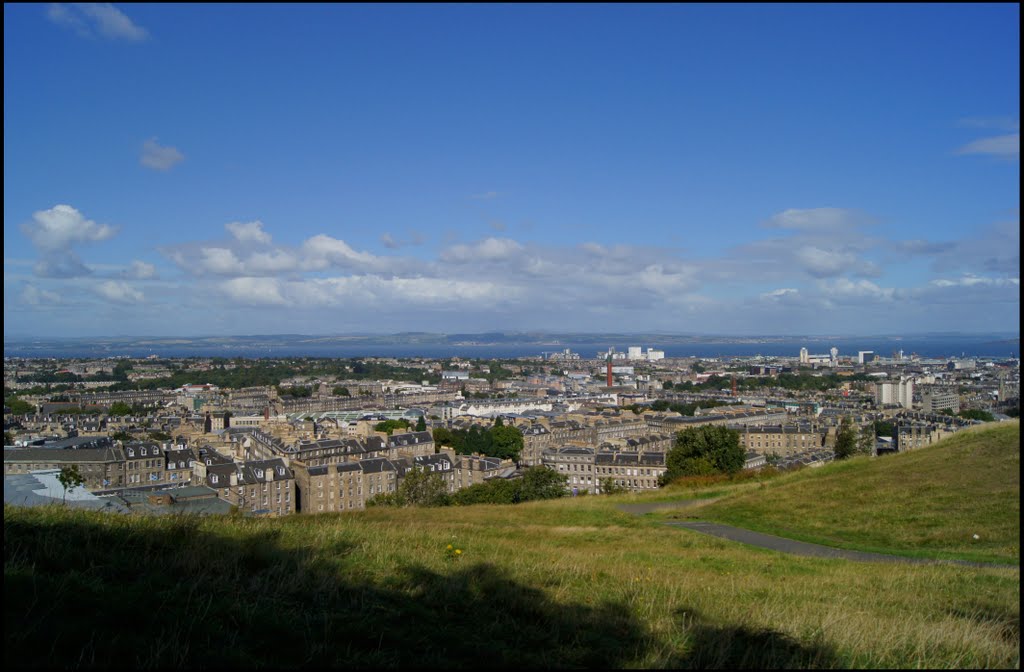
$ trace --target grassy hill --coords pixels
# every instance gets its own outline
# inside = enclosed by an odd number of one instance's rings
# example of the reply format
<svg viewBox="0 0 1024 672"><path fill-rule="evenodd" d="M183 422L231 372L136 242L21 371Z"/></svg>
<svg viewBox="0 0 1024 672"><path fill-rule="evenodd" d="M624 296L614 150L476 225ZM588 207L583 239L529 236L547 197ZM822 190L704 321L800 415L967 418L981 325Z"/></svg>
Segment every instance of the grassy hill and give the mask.
<svg viewBox="0 0 1024 672"><path fill-rule="evenodd" d="M728 668L1019 667L1019 568L977 568L949 565L879 564L785 556L662 525L654 516L636 517L617 510L617 503L644 501L641 497L585 497L518 505L433 509L384 509L270 520L105 515L54 507L35 509L5 508L5 664L20 667L288 667L309 666L388 667L557 667ZM820 470L766 482L764 496L809 484ZM881 465L911 458L913 454L874 461ZM906 480L919 468L913 464L901 470ZM744 498L753 488L741 486L735 496Z"/></svg>
<svg viewBox="0 0 1024 672"><path fill-rule="evenodd" d="M1019 563L1020 523L1020 422L1015 422L987 425L959 433L928 448L877 459L861 457L765 482L755 489L742 491L685 512L685 517L722 522L749 529L837 547L921 557L950 558L1009 563Z"/></svg>

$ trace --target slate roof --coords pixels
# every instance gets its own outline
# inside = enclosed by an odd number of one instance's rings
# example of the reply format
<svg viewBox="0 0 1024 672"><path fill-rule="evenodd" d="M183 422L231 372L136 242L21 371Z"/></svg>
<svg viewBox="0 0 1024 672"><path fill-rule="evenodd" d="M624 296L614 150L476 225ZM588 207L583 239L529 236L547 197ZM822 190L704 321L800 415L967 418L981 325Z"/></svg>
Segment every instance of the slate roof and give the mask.
<svg viewBox="0 0 1024 672"><path fill-rule="evenodd" d="M64 500L64 490L57 479L58 469L36 471L25 474L4 475L4 503L21 506L37 506L59 504ZM128 508L115 498L98 496L88 491L80 485L67 491L66 503L69 507L126 512Z"/></svg>

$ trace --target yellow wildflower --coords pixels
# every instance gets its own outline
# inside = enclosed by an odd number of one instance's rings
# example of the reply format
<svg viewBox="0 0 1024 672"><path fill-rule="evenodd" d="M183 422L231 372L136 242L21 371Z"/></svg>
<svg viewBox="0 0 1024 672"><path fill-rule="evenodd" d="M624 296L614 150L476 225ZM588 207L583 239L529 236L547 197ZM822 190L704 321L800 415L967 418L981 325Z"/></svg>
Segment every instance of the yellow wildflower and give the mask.
<svg viewBox="0 0 1024 672"><path fill-rule="evenodd" d="M455 552L456 555L461 554L461 549L456 549Z"/></svg>

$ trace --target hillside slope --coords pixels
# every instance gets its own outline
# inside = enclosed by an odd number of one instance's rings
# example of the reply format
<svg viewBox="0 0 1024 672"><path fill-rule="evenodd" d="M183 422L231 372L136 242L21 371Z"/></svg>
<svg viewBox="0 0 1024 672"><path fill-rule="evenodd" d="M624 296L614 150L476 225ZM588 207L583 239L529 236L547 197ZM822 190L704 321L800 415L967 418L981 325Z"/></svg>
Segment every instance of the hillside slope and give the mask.
<svg viewBox="0 0 1024 672"><path fill-rule="evenodd" d="M672 528L616 510L617 498L581 497L519 505L429 509L374 509L363 512L260 520L231 518L135 517L63 509L4 508L5 664L17 667L398 667L485 668L539 667L740 668L1013 667L1019 665L1019 569L889 565L790 557Z"/></svg>
<svg viewBox="0 0 1024 672"><path fill-rule="evenodd" d="M837 547L929 557L1019 563L1020 515L1020 426L1017 421L967 430L927 448L880 458L860 457L764 483L762 488L743 492L686 512L686 517L731 524L739 527Z"/></svg>

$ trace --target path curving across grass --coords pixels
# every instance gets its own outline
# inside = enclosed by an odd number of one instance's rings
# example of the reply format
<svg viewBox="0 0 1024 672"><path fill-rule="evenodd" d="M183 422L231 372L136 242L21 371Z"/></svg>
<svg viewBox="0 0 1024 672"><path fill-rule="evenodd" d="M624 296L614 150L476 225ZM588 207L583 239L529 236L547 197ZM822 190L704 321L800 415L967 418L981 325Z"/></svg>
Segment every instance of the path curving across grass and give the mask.
<svg viewBox="0 0 1024 672"><path fill-rule="evenodd" d="M1015 421L965 431L929 447L902 454L877 458L857 458L763 483L759 487L708 502L701 502L669 516L673 519L717 523L771 535L834 548L915 558L1003 564L1019 564L1020 510L1020 423Z"/></svg>

